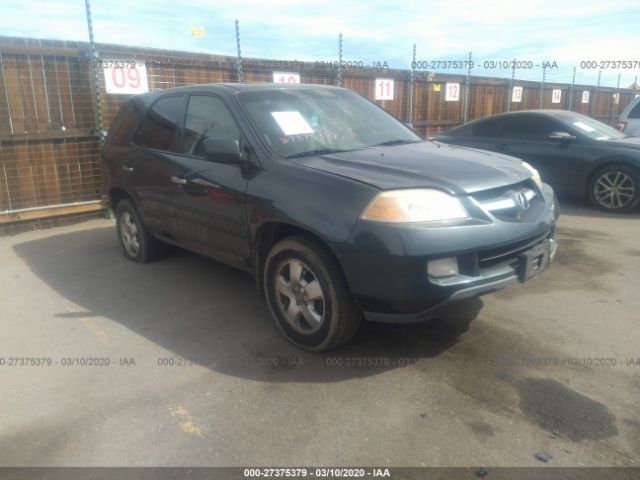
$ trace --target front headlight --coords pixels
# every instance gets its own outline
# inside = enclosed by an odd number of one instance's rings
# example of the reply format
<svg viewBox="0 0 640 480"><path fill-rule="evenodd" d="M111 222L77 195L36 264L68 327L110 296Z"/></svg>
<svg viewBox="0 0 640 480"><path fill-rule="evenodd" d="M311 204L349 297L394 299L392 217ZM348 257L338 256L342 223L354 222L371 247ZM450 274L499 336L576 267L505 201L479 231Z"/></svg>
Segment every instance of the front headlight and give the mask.
<svg viewBox="0 0 640 480"><path fill-rule="evenodd" d="M542 182L541 177L538 171L532 166L528 163L524 161L520 164L532 173L532 178L538 187L539 188L543 187L542 186Z"/></svg>
<svg viewBox="0 0 640 480"><path fill-rule="evenodd" d="M360 218L365 220L395 223L422 222L468 218L468 214L460 202L452 196L438 190L428 189L407 189L382 192L375 197L365 209Z"/></svg>

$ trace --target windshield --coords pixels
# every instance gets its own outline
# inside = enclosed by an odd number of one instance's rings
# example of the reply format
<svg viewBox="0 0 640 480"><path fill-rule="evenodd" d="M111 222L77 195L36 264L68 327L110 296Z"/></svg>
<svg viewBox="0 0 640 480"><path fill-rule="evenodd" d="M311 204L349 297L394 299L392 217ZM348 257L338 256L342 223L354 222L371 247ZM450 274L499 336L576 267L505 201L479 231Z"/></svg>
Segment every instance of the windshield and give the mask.
<svg viewBox="0 0 640 480"><path fill-rule="evenodd" d="M268 145L280 156L289 158L341 151L347 151L376 146L418 142L422 141L420 137L384 111L353 92L341 90L317 89L311 89L243 92L238 95L239 100L246 110L255 126Z"/></svg>
<svg viewBox="0 0 640 480"><path fill-rule="evenodd" d="M583 134L595 140L602 140L621 139L629 136L603 123L588 117L580 115L569 120L570 125Z"/></svg>

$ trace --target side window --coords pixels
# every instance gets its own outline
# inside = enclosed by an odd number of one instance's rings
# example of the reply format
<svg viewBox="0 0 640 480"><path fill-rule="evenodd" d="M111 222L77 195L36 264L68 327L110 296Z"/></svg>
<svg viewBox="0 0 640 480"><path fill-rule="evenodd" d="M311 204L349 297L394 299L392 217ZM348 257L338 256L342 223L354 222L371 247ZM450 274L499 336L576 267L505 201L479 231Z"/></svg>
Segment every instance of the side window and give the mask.
<svg viewBox="0 0 640 480"><path fill-rule="evenodd" d="M201 95L190 96L186 114L182 152L191 155L200 156L204 155L203 149L205 140L210 139L224 139L239 142L239 129L231 114L223 102L217 97Z"/></svg>
<svg viewBox="0 0 640 480"><path fill-rule="evenodd" d="M527 140L538 141L548 140L549 134L555 131L567 130L551 119L535 115L517 115L503 121L501 132L501 137Z"/></svg>
<svg viewBox="0 0 640 480"><path fill-rule="evenodd" d="M639 100L630 112L629 111L628 118L634 119L636 119L640 118L640 101Z"/></svg>
<svg viewBox="0 0 640 480"><path fill-rule="evenodd" d="M177 152L177 126L180 116L183 104L183 96L172 96L159 99L148 111L147 115L142 131L142 145L151 148L169 151Z"/></svg>
<svg viewBox="0 0 640 480"><path fill-rule="evenodd" d="M499 120L497 119L487 119L489 120L482 121L472 126L473 136L478 137L496 137L497 133Z"/></svg>
<svg viewBox="0 0 640 480"><path fill-rule="evenodd" d="M124 105L112 124L107 137L107 142L115 145L126 146L131 142L133 134L137 131L144 118L144 109L140 101L132 100Z"/></svg>

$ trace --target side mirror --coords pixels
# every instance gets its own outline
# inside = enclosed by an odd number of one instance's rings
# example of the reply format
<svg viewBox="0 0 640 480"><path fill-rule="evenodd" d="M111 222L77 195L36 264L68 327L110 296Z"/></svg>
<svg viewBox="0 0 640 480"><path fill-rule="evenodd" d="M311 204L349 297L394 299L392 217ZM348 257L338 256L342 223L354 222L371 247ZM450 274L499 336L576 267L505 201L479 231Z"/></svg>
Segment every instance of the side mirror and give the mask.
<svg viewBox="0 0 640 480"><path fill-rule="evenodd" d="M557 131L559 132L554 132L550 133L548 138L552 140L556 140L562 142L569 142L575 140L576 138L575 136L563 131Z"/></svg>
<svg viewBox="0 0 640 480"><path fill-rule="evenodd" d="M240 149L238 140L224 139L217 139L209 138L204 141L203 147L205 159L209 161L221 163L240 163Z"/></svg>

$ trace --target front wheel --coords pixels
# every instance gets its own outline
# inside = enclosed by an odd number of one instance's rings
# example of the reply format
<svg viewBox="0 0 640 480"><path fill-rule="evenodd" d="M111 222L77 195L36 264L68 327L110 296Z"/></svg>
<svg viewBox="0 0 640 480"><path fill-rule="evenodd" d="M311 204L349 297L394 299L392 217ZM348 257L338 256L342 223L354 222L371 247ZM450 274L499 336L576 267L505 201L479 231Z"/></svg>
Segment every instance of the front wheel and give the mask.
<svg viewBox="0 0 640 480"><path fill-rule="evenodd" d="M276 324L283 334L293 343L307 350L318 352L330 350L346 342L354 335L361 323L362 314L353 300L339 265L324 245L308 236L298 235L283 240L273 247L266 260L263 279L266 299Z"/></svg>
<svg viewBox="0 0 640 480"><path fill-rule="evenodd" d="M640 177L637 171L629 167L622 165L612 165L599 170L592 178L589 185L589 198L591 202L595 207L605 211L620 213L625 213L635 208L640 202Z"/></svg>

